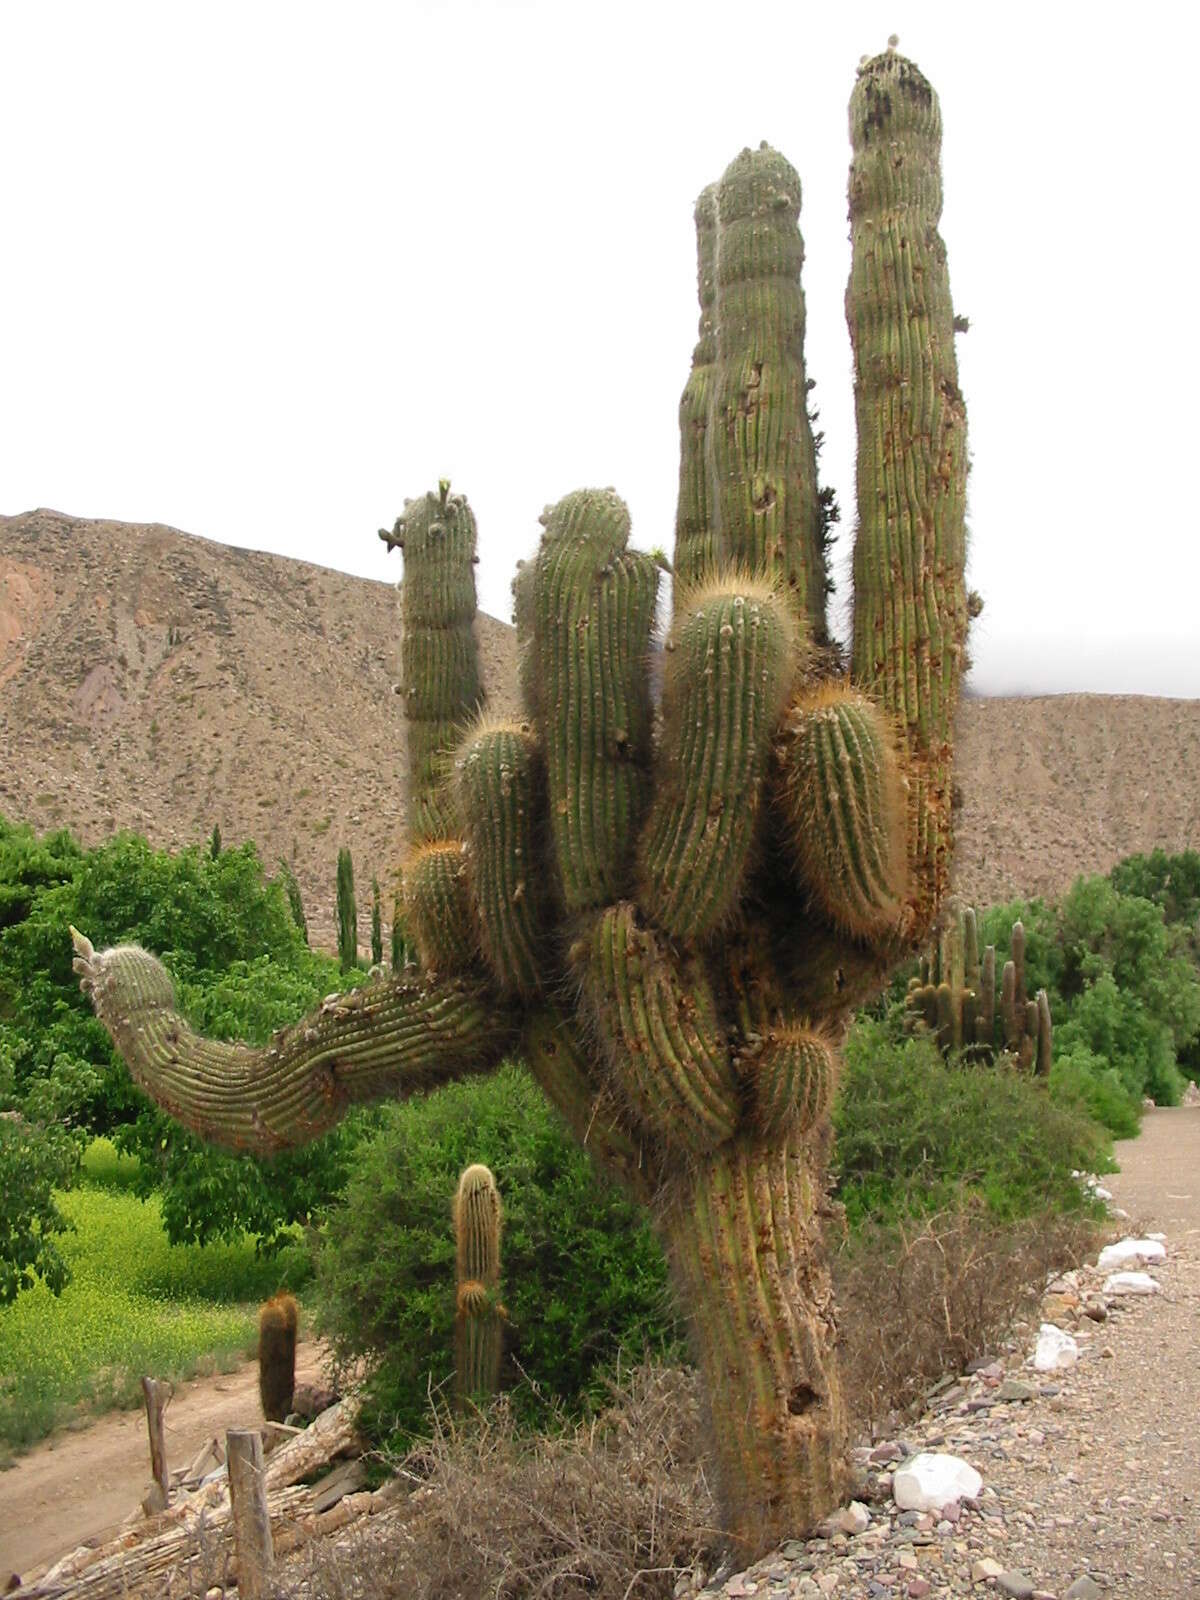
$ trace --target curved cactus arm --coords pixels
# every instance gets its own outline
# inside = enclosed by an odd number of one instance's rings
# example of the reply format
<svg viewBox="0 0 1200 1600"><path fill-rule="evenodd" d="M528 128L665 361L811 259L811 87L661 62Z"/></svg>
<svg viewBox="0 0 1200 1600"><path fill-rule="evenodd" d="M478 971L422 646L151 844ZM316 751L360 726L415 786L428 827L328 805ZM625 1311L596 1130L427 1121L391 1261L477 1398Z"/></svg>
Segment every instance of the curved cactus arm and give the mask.
<svg viewBox="0 0 1200 1600"><path fill-rule="evenodd" d="M171 978L158 959L134 945L98 951L73 928L74 964L84 990L139 1087L193 1133L230 1150L268 1156L309 1142L332 1127L353 1103L409 1093L495 1067L518 1037L513 1016L477 984L394 979L328 999L309 1017L276 1033L262 1048L207 1040L196 1033L179 1012Z"/></svg>
<svg viewBox="0 0 1200 1600"><path fill-rule="evenodd" d="M916 938L930 927L947 890L950 863L952 742L968 615L964 581L965 543L966 417L957 378L952 307L944 246L937 230L942 202L940 163L941 119L936 95L916 66L891 50L863 64L852 96L849 116L853 155L849 186L853 265L845 304L854 352L858 450L852 670L855 683L883 706L903 738L910 759L909 850L919 898Z"/></svg>
<svg viewBox="0 0 1200 1600"><path fill-rule="evenodd" d="M834 927L856 939L884 944L905 926L909 880L905 846L906 788L889 729L877 707L841 682L821 684L800 694L791 706L781 746L780 797L798 877L814 903Z"/></svg>

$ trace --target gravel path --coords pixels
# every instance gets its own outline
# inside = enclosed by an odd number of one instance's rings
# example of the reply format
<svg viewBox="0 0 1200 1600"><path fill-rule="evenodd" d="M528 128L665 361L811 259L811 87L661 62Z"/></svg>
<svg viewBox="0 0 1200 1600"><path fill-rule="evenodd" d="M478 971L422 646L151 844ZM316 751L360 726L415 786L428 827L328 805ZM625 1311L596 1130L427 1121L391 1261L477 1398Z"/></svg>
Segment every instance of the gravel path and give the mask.
<svg viewBox="0 0 1200 1600"><path fill-rule="evenodd" d="M935 1397L927 1414L895 1441L860 1459L870 1475L871 1493L857 1516L863 1531L786 1545L768 1560L709 1589L710 1594L778 1600L833 1595L850 1600L906 1600L964 1594L1091 1600L1115 1595L1160 1600L1200 1597L1200 1107L1147 1113L1140 1138L1117 1145L1121 1173L1103 1181L1130 1219L1119 1224L1123 1232L1167 1234L1167 1259L1151 1266L1161 1292L1139 1298L1103 1296L1105 1274L1089 1267L1067 1277L1044 1302L1043 1315L1076 1336L1082 1352L1076 1365L1061 1373L1039 1374L1026 1364L1033 1335L994 1367L965 1376ZM944 1514L899 1512L891 1497L892 1472L906 1455L927 1450L947 1451L968 1461L983 1477L982 1491Z"/></svg>

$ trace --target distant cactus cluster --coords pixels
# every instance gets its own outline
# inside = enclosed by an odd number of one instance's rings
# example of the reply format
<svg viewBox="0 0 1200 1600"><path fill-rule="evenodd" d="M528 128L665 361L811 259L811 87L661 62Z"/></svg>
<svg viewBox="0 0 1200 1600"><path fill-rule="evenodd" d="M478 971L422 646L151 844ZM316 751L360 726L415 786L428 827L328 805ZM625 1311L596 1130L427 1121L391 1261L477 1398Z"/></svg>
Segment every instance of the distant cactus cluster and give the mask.
<svg viewBox="0 0 1200 1600"><path fill-rule="evenodd" d="M945 1055L960 1052L968 1059L991 1061L1007 1054L1021 1070L1048 1078L1052 1063L1052 1024L1048 994L1041 988L1033 999L1027 997L1025 966L1025 930L1021 921L1014 922L1011 933L1011 956L1002 969L999 991L996 982L996 946L989 945L980 953L977 915L973 907L953 907L948 923L929 956L922 958L919 975L911 979L906 999L910 1024L932 1034Z"/></svg>

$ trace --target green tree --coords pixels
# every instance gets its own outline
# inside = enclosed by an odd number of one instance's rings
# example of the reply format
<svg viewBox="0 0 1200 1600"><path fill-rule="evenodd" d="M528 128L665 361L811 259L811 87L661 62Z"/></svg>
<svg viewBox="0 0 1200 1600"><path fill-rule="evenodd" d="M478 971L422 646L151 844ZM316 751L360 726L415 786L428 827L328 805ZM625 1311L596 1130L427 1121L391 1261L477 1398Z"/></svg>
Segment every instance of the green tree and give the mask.
<svg viewBox="0 0 1200 1600"><path fill-rule="evenodd" d="M357 906L355 895L353 866L350 849L344 847L339 850L337 865L337 896L336 903L338 930L338 947L340 967L343 973L349 973L356 967L358 957Z"/></svg>
<svg viewBox="0 0 1200 1600"><path fill-rule="evenodd" d="M308 930L301 891L293 869L287 861L280 857L277 878L284 888L293 920L300 931L307 945L308 939Z"/></svg>
<svg viewBox="0 0 1200 1600"><path fill-rule="evenodd" d="M129 834L85 852L65 832L38 837L0 818L0 1059L5 1067L8 1157L26 1164L5 1178L4 1226L13 1242L9 1260L28 1252L30 1238L53 1240L46 1209L52 1188L70 1182L75 1167L74 1145L91 1133L110 1132L120 1148L140 1156L139 1191L160 1188L167 1231L175 1241L230 1236L243 1229L270 1244L290 1222L311 1220L340 1188L358 1125L300 1155L260 1161L224 1157L182 1131L139 1092L80 992L68 957L71 925L101 924L114 936L168 949L188 1020L220 1035L262 1038L328 993L337 981L337 962L309 951L293 919L284 885L266 882L253 845L222 850L215 859L206 846L168 854ZM20 1140L12 1135L19 1115Z"/></svg>
<svg viewBox="0 0 1200 1600"><path fill-rule="evenodd" d="M210 838L209 849L210 856L214 861L218 858L221 852L222 840L219 823L214 825Z"/></svg>
<svg viewBox="0 0 1200 1600"><path fill-rule="evenodd" d="M1196 931L1200 912L1200 852L1191 849L1172 855L1158 847L1150 853L1130 856L1115 866L1110 873L1111 884L1122 894L1138 896L1161 906L1167 926L1181 925L1191 933Z"/></svg>

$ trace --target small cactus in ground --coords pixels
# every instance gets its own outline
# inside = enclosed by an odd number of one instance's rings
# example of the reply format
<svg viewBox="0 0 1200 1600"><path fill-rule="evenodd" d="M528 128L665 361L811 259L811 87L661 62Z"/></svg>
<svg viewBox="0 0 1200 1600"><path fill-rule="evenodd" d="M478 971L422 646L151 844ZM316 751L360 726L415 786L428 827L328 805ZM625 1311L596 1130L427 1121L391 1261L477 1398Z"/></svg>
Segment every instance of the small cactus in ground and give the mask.
<svg viewBox="0 0 1200 1600"><path fill-rule="evenodd" d="M259 1051L198 1039L179 1015L166 971L142 950L76 948L80 977L138 1081L192 1128L229 1146L269 1152L313 1138L354 1102L490 1069L515 1047L600 1169L649 1206L689 1320L713 1421L714 1479L723 1526L743 1561L817 1525L847 1487L846 1413L836 1369L837 1322L822 1242L830 1106L845 1023L934 932L947 891L951 857L953 728L969 608L963 581L966 436L940 219L940 112L918 68L891 50L863 64L851 99L851 279L847 295L859 440L852 647L846 671L826 630L828 499L818 487L804 363L799 181L792 166L766 146L741 153L697 206L702 327L683 402L675 600L660 717L654 714L651 650L659 563L628 546L629 513L613 489L578 490L545 511L539 553L518 569L515 592L523 718L483 720L473 635L475 518L449 485L407 504L385 542L404 547L402 674L408 724L410 853L403 867L404 916L422 967L327 1002Z"/></svg>
<svg viewBox="0 0 1200 1600"><path fill-rule="evenodd" d="M911 1026L924 1027L935 1036L943 1053L964 1052L968 1058L991 1061L1006 1053L1020 1069L1048 1079L1052 1063L1052 1024L1048 994L1042 988L1032 1000L1027 997L1025 973L1025 929L1019 920L1012 925L1010 959L1004 964L997 996L995 945L987 946L980 957L977 915L973 907L955 908L931 955L922 959L920 973L910 981L906 1002Z"/></svg>
<svg viewBox="0 0 1200 1600"><path fill-rule="evenodd" d="M260 1398L264 1419L282 1423L292 1411L295 1385L295 1356L298 1326L298 1309L296 1301L289 1293L279 1293L260 1307L258 1353Z"/></svg>
<svg viewBox="0 0 1200 1600"><path fill-rule="evenodd" d="M500 1268L501 1200L492 1173L485 1165L477 1164L463 1170L454 1199L453 1216L456 1244L456 1393L460 1406L486 1399L495 1393L499 1382L505 1312L499 1300Z"/></svg>

